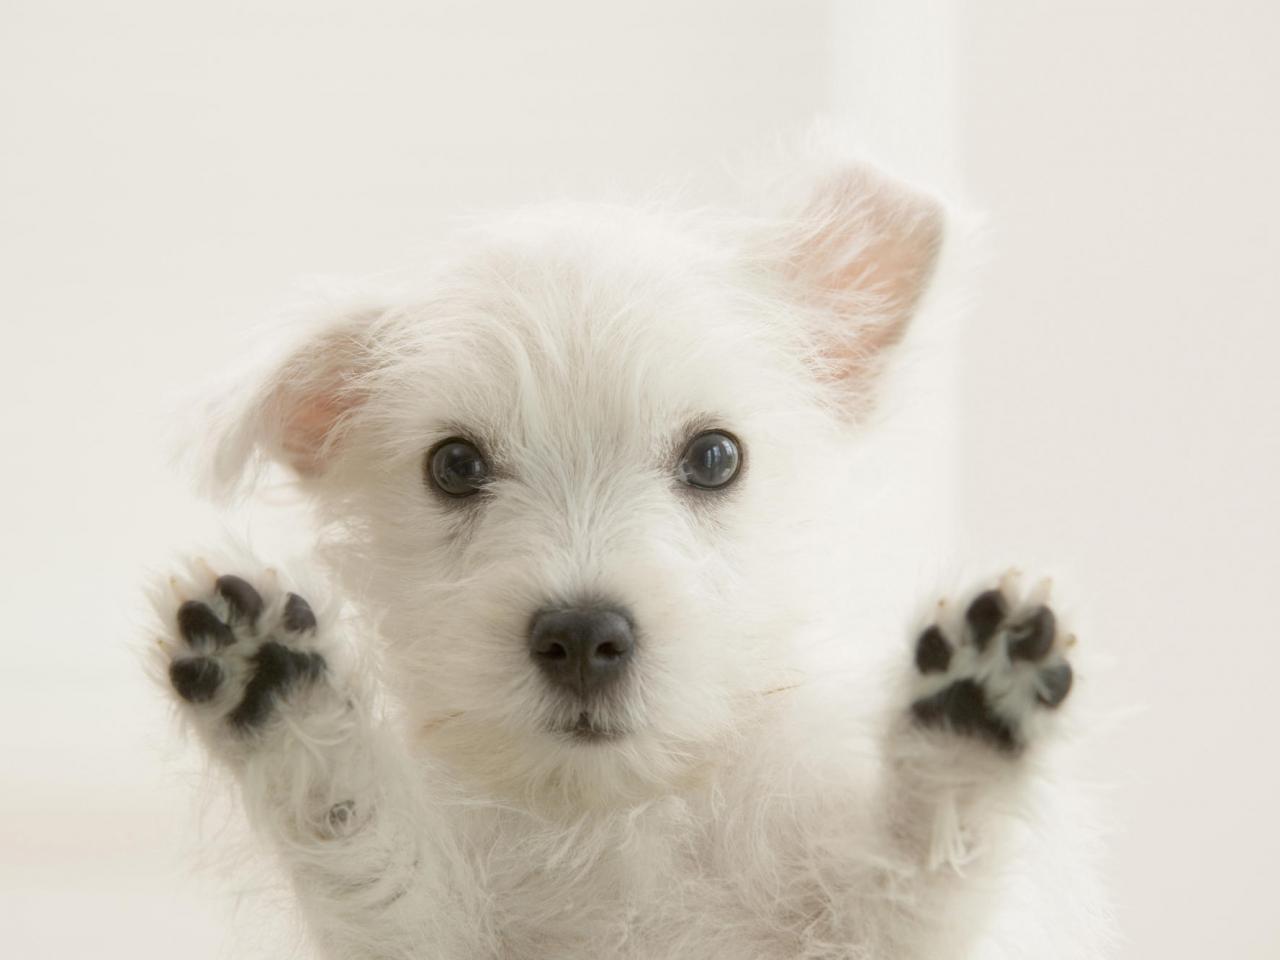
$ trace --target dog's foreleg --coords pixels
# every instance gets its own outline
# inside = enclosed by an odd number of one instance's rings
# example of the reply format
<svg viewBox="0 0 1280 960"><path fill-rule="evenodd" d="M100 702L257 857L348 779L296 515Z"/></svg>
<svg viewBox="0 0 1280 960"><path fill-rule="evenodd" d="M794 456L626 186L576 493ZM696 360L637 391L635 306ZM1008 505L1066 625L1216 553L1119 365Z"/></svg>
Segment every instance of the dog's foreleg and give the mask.
<svg viewBox="0 0 1280 960"><path fill-rule="evenodd" d="M347 960L447 959L483 956L477 931L482 912L465 899L475 888L420 774L404 754L402 745L386 724L376 719L358 677L338 670L328 632L302 597L277 587L271 574L247 579L198 571L176 583L173 593L157 603L167 634L159 646L162 675L181 711L212 758L234 774L252 825L274 850L295 887L315 945L322 955Z"/></svg>
<svg viewBox="0 0 1280 960"><path fill-rule="evenodd" d="M989 895L990 878L998 868L1019 802L1036 769L1037 755L1072 687L1073 675L1068 656L1073 639L1062 630L1048 600L1047 583L1019 597L1015 578L1009 577L960 604L943 603L917 637L906 702L892 720L887 736L881 813L885 853L875 895L885 903L886 936L897 958L963 956L966 932L980 929L974 918Z"/></svg>

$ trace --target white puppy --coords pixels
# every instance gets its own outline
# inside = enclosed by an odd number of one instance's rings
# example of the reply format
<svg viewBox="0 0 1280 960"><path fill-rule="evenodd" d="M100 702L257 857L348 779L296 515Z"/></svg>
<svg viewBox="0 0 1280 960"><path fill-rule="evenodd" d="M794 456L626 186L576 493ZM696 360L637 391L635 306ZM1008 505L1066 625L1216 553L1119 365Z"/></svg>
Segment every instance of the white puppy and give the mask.
<svg viewBox="0 0 1280 960"><path fill-rule="evenodd" d="M860 435L884 368L921 301L943 242L943 211L933 200L860 165L842 164L813 176L807 200L787 217L734 222L636 209L564 206L522 214L479 232L413 294L332 312L280 359L225 426L218 452L224 480L274 461L293 470L314 504L322 533L317 553L342 585L340 601L303 594L297 572L193 565L158 594L164 683L211 755L237 778L250 818L289 872L319 955L335 958L697 958L1099 957L1103 938L1067 824L1053 812L1066 786L1040 791L1052 729L1071 701L1070 639L1039 589L993 579L887 634L858 612L884 587L871 575L883 546L862 537ZM352 637L369 658L344 654Z"/></svg>

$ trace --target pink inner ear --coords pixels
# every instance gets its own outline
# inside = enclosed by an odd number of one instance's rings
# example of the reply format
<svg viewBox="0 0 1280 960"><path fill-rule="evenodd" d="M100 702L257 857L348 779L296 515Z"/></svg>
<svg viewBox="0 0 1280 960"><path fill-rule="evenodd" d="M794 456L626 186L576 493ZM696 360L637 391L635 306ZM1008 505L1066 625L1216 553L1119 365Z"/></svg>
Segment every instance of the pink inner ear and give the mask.
<svg viewBox="0 0 1280 960"><path fill-rule="evenodd" d="M303 476L317 476L323 471L325 457L335 428L343 417L354 405L348 397L345 403L335 394L315 394L289 409L283 425L283 451L290 466Z"/></svg>
<svg viewBox="0 0 1280 960"><path fill-rule="evenodd" d="M343 329L322 338L291 358L281 372L267 405L277 423L277 449L279 457L303 477L314 477L323 473L339 442L344 423L363 401L366 389L360 381L370 366L370 349L364 337Z"/></svg>
<svg viewBox="0 0 1280 960"><path fill-rule="evenodd" d="M870 381L885 351L900 341L929 281L939 253L943 232L943 212L934 200L863 166L833 174L819 188L801 220L808 227L798 242L792 262L793 274L805 301L835 317L839 324L825 346L826 376L839 381Z"/></svg>

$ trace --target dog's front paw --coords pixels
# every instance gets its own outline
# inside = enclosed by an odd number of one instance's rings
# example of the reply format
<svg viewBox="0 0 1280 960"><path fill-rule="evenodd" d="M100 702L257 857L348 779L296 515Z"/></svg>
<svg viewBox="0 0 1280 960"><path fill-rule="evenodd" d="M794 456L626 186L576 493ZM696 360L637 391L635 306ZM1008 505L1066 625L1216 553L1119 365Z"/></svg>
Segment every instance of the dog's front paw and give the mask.
<svg viewBox="0 0 1280 960"><path fill-rule="evenodd" d="M166 600L158 604L167 635L159 645L166 681L182 706L208 736L243 743L264 730L294 701L314 696L318 688L329 690L329 665L322 651L318 620L309 603L298 594L280 588L273 573L263 574L252 582L234 574L219 575L203 568L184 579L173 578Z"/></svg>
<svg viewBox="0 0 1280 960"><path fill-rule="evenodd" d="M1064 634L1048 601L1049 585L1046 580L1024 597L1019 594L1016 575L1006 575L997 587L982 591L964 604L939 603L936 620L920 633L915 649L915 679L911 713L917 724L977 739L1004 751L1017 752L1033 741L1043 716L1061 706L1071 692L1073 673L1067 654L1075 639Z"/></svg>

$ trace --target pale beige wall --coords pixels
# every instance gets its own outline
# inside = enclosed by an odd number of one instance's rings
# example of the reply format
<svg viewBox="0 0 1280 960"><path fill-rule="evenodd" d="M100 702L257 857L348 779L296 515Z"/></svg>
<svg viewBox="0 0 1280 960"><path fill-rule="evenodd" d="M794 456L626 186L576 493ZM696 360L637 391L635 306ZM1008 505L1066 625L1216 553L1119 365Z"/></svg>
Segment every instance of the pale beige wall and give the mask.
<svg viewBox="0 0 1280 960"><path fill-rule="evenodd" d="M1111 670L1094 677L1098 702L1142 711L1107 728L1092 747L1095 776L1113 786L1108 807L1113 836L1110 872L1130 959L1280 958L1274 863L1280 860L1280 728L1274 687L1280 655L1272 622L1280 570L1280 390L1275 369L1280 349L1280 125L1279 6L1263 2L1175 0L1063 3L987 0L965 5L956 40L961 163L974 195L991 213L991 267L964 338L961 365L961 542L1041 568L1064 570L1087 626L1081 641L1115 656Z"/></svg>

